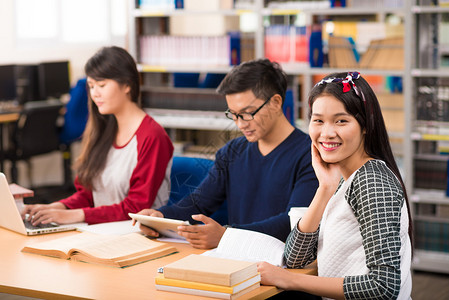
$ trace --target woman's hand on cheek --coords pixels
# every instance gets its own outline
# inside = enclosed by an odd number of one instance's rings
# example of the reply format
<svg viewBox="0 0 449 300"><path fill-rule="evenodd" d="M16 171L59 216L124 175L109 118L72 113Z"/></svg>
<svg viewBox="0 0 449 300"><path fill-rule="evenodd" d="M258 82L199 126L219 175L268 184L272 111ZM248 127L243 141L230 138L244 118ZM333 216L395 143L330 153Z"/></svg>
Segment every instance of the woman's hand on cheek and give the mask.
<svg viewBox="0 0 449 300"><path fill-rule="evenodd" d="M325 162L322 158L319 151L316 146L312 143L311 147L312 159L312 165L320 185L321 186L331 186L335 191L337 187L341 178L341 173L339 168L337 164L329 163Z"/></svg>

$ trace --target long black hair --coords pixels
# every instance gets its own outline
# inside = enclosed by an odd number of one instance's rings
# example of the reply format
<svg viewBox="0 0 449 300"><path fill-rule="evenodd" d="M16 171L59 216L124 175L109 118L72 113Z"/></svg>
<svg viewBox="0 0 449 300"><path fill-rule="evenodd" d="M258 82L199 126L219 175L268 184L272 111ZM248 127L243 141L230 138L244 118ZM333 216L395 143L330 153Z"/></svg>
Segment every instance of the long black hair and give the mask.
<svg viewBox="0 0 449 300"><path fill-rule="evenodd" d="M356 119L360 126L366 133L364 136L364 150L370 157L384 161L389 168L396 176L402 187L407 207L409 218L409 235L413 246L413 226L410 211L410 206L405 185L396 162L391 148L387 131L378 100L374 92L366 80L356 72L350 72L348 73L335 73L328 75L315 85L309 95L308 102L310 108L318 97L324 95L330 95L342 102L347 112L352 115ZM349 74L351 80L345 80ZM310 109L309 112L309 120L312 113Z"/></svg>
<svg viewBox="0 0 449 300"><path fill-rule="evenodd" d="M88 93L89 99L89 116L83 137L81 154L76 162L75 166L79 182L89 189L93 189L93 182L96 177L105 167L108 152L114 141L118 130L118 126L117 121L114 115L103 115L99 113L98 108L92 100L90 93ZM111 47L103 47L90 58L85 65L85 72L87 76L97 81L108 79L114 80L121 85L128 85L130 88L130 100L140 106L140 76L134 60L126 50L119 47L113 46Z"/></svg>

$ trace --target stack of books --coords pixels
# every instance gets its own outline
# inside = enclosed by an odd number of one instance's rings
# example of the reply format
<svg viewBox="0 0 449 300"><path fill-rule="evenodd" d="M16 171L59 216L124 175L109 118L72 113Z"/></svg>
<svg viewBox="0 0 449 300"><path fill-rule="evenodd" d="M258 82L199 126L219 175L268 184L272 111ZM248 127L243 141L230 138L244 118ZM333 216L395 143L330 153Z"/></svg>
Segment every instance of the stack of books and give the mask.
<svg viewBox="0 0 449 300"><path fill-rule="evenodd" d="M252 262L223 258L201 255L192 254L163 267L163 273L158 274L155 279L155 285L157 290L167 291L223 299L234 299L255 289L260 286L260 275L257 271L257 264Z"/></svg>

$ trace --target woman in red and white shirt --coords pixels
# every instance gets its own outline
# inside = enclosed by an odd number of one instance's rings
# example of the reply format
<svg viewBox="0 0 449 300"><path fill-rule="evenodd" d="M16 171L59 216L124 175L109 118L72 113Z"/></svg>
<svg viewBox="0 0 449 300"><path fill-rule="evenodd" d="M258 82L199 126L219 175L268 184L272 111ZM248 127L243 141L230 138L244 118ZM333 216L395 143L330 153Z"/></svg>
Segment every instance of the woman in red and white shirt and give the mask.
<svg viewBox="0 0 449 300"><path fill-rule="evenodd" d="M85 65L89 95L89 117L82 141L82 150L75 166L77 173L75 184L77 191L71 197L46 205L27 205L23 213L28 215L33 224L55 222L60 224L82 222L91 224L129 219L128 213L136 213L145 208L158 208L168 201L170 184L169 180L173 153L173 145L165 131L158 123L143 111L139 104L140 88L140 78L134 60L125 49L117 47L103 47Z"/></svg>

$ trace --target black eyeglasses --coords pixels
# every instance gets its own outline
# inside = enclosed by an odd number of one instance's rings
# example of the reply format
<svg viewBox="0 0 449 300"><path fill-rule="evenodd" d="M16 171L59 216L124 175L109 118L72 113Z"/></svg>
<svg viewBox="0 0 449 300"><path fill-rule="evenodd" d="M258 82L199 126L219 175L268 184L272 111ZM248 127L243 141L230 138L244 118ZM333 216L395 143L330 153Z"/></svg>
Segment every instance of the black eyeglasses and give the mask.
<svg viewBox="0 0 449 300"><path fill-rule="evenodd" d="M225 112L226 117L231 120L236 121L240 118L244 121L249 121L253 120L256 113L260 111L265 105L267 103L271 100L272 97L270 97L257 109L253 112L252 113L248 113L244 112L239 114L235 113L232 113L228 108Z"/></svg>

